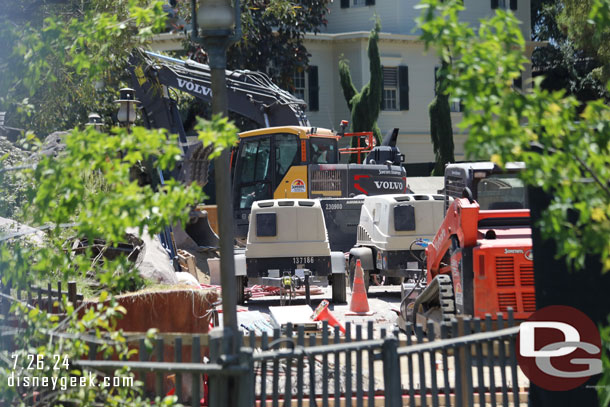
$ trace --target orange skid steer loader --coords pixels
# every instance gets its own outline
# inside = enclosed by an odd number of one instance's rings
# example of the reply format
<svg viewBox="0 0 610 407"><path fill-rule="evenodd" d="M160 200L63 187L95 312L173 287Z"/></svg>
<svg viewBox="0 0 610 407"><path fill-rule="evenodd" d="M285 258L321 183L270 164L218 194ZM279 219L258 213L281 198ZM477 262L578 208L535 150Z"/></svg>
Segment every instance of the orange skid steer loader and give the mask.
<svg viewBox="0 0 610 407"><path fill-rule="evenodd" d="M404 317L411 319L415 323L439 322L448 321L458 315L464 315L483 318L489 313L495 317L498 312L504 313L511 307L517 320L527 319L535 309L534 271L529 209L524 209L527 199L523 200L524 205L517 205L513 202L485 204L488 209L483 210L474 198L470 188L465 188L463 194L467 197L455 199L449 206L444 220L432 241L426 246L426 286L413 301L403 297L402 312ZM483 201L489 196L490 184L506 186L489 172L487 181L481 182L485 177L481 174L473 187ZM496 196L503 195L494 189Z"/></svg>

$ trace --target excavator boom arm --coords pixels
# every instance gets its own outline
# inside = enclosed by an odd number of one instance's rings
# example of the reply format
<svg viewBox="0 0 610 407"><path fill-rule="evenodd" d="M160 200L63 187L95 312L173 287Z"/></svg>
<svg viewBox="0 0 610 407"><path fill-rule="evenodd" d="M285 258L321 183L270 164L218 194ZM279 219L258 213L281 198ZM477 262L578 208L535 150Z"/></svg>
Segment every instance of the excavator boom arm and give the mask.
<svg viewBox="0 0 610 407"><path fill-rule="evenodd" d="M282 125L310 125L304 112L306 103L278 87L264 73L247 71L232 71L226 70L226 77L228 93L228 109L255 122L261 127L266 127ZM211 102L212 98L211 81L211 72L209 66L189 60L185 61L146 51L137 51L133 52L130 64L130 69L132 76L132 81L138 97L143 103L143 109L149 117L165 113L155 109L154 100L163 97L168 98L168 95L162 95L159 89L160 85L186 92L204 101Z"/></svg>
<svg viewBox="0 0 610 407"><path fill-rule="evenodd" d="M142 118L148 128L165 128L170 132L178 135L183 150L184 158L174 171L176 177L187 183L196 182L202 185L207 184L210 146L203 146L199 141L189 145L175 99L170 97L169 90L175 89L189 93L195 97L208 102L212 101L211 72L209 66L189 60L185 61L142 50L133 50L128 70L131 76L131 80L137 99L141 102ZM306 103L278 87L264 73L245 71L226 71L226 78L228 94L228 109L255 122L260 127L291 125L310 126L304 111Z"/></svg>

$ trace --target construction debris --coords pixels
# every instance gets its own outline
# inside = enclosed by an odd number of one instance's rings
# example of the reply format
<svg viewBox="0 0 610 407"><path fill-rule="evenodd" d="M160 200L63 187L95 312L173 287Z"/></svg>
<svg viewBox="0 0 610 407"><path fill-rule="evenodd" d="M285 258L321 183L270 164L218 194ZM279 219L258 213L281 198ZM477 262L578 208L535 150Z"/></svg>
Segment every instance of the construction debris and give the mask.
<svg viewBox="0 0 610 407"><path fill-rule="evenodd" d="M142 278L164 284L177 284L178 280L170 259L165 249L162 245L158 236L156 234L152 239L146 230L140 236L136 229L130 228L126 231L136 236L142 241L142 249L141 254L136 262L136 266Z"/></svg>
<svg viewBox="0 0 610 407"><path fill-rule="evenodd" d="M346 331L344 327L339 323L332 313L328 310L329 304L328 300L323 300L316 309L310 317L315 321L328 321L329 326L338 326L341 332L345 333Z"/></svg>
<svg viewBox="0 0 610 407"><path fill-rule="evenodd" d="M43 243L44 233L38 229L25 225L10 219L0 217L0 241L11 239L11 238L24 237L31 243L40 245Z"/></svg>
<svg viewBox="0 0 610 407"><path fill-rule="evenodd" d="M237 316L239 327L242 331L251 335L261 336L265 331L269 336L273 335L274 325L272 325L268 319L268 316L264 314L259 311L249 311L245 312L238 312Z"/></svg>
<svg viewBox="0 0 610 407"><path fill-rule="evenodd" d="M272 320L283 330L289 322L294 326L292 327L304 326L306 331L315 331L319 328L317 322L312 320L311 317L313 313L313 309L308 305L296 305L292 306L273 306L269 307Z"/></svg>

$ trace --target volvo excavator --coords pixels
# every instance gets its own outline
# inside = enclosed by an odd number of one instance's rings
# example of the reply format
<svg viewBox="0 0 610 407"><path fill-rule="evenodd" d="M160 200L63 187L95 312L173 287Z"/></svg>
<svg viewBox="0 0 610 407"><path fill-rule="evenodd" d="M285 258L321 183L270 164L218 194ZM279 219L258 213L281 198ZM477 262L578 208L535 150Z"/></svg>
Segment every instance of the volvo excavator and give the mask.
<svg viewBox="0 0 610 407"><path fill-rule="evenodd" d="M232 156L235 232L236 238L246 238L248 229L248 216L254 201L283 198L335 198L355 196L360 194L373 195L391 193L402 193L406 191L406 172L401 165L402 157L395 146L396 136L387 138L395 145L373 146L362 150L378 160L369 159L363 164L340 164L338 141L347 134L311 126L304 112L306 103L275 85L265 74L246 70L234 71L226 70L229 110L249 119L261 129L239 133L239 143ZM195 139L187 137L172 90L182 91L208 103L212 100L210 68L206 65L189 60L185 61L146 51L137 50L132 53L129 70L137 99L141 102L142 118L148 128L163 128L178 135L183 151L184 159L171 175L187 183L196 182L204 186L207 182L210 148Z"/></svg>

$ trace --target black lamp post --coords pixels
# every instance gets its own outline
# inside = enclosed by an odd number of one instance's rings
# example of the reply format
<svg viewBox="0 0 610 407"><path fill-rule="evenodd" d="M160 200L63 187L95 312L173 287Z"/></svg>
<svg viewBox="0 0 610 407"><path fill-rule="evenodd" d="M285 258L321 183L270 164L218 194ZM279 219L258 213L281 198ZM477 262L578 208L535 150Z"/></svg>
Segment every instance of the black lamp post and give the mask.
<svg viewBox="0 0 610 407"><path fill-rule="evenodd" d="M212 92L212 113L226 116L228 112L226 77L226 54L227 48L241 37L240 24L240 9L239 0L191 0L192 12L192 40L201 43L207 52L211 72ZM237 352L237 341L234 340L237 333L237 316L236 309L237 295L233 246L234 244L230 171L230 161L229 150L225 149L219 157L215 159L215 177L218 212L220 247L220 263L223 315L223 342L226 346L225 353L233 354Z"/></svg>
<svg viewBox="0 0 610 407"><path fill-rule="evenodd" d="M117 119L121 125L128 128L135 122L136 118L136 105L140 103L139 101L135 99L135 93L134 89L128 88L121 88L120 91L120 99L113 101L119 104L119 110L117 114Z"/></svg>
<svg viewBox="0 0 610 407"><path fill-rule="evenodd" d="M100 131L102 130L103 124L102 119L100 115L96 113L90 113L88 116L88 121L85 126L92 126L95 130Z"/></svg>

